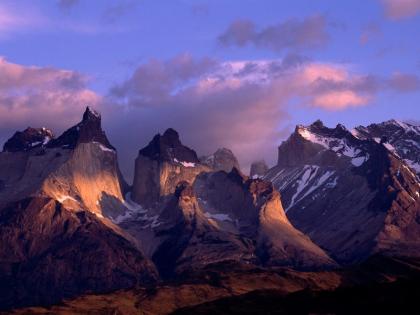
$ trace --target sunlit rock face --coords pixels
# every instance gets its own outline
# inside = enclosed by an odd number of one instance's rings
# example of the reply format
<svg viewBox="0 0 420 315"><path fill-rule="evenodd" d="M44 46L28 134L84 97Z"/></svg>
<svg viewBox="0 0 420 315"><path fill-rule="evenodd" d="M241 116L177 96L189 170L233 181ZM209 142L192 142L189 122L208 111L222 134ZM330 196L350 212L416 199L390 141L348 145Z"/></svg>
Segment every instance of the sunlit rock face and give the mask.
<svg viewBox="0 0 420 315"><path fill-rule="evenodd" d="M201 164L195 152L181 143L178 133L172 129L167 129L163 135L158 134L153 139L146 147L140 150L135 165L135 171L132 192L132 197L134 201L146 207L156 206L161 197L167 196L174 193L177 186L181 181L192 183L197 175L210 170L206 165Z"/></svg>
<svg viewBox="0 0 420 315"><path fill-rule="evenodd" d="M309 126L298 126L293 134L279 146L278 164L267 172L264 178L270 180L280 192L288 217L295 226L302 231L339 261L345 263L357 262L379 252L395 255L419 255L420 239L416 234L419 228L416 218L420 212L419 182L413 169L384 141L361 135L360 128L350 131L340 124L335 128L328 128L318 121Z"/></svg>
<svg viewBox="0 0 420 315"><path fill-rule="evenodd" d="M0 304L24 305L34 303L48 303L87 292L99 292L124 288L151 281L157 277L154 265L147 259L139 248L138 242L111 221L127 211L123 197L123 183L118 167L116 151L109 143L101 127L101 119L99 114L87 108L80 123L66 131L59 138L54 138L51 132L44 128L37 129L29 128L21 133L16 133L8 142L0 156L0 266Z"/></svg>
<svg viewBox="0 0 420 315"><path fill-rule="evenodd" d="M3 183L4 188L0 193L0 202L8 202L32 195L44 195L52 198L64 204L70 209L86 209L102 217L105 212L111 214L123 210L122 181L118 167L116 150L110 145L101 127L101 116L89 108L87 108L80 123L66 131L59 137L55 139L50 131L44 128L38 129L28 128L24 132L15 134L6 144L3 152L0 156L0 166L3 170L0 179Z"/></svg>
<svg viewBox="0 0 420 315"><path fill-rule="evenodd" d="M200 157L200 161L204 164L210 167L213 171L218 171L222 170L226 172L230 172L234 168L240 170L240 166L238 160L230 149L225 148L221 148L211 155Z"/></svg>

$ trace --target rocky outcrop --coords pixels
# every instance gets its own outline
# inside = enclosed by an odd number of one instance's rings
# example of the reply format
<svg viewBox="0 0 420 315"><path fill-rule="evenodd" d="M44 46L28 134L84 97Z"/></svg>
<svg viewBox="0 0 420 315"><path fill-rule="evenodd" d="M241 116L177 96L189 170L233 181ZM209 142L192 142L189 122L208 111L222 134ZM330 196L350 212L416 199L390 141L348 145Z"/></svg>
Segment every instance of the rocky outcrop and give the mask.
<svg viewBox="0 0 420 315"><path fill-rule="evenodd" d="M288 217L294 225L341 262L348 263L363 260L375 253L384 252L395 255L398 248L401 255L416 255L420 246L420 240L415 237L408 241L411 235L407 228L409 222L411 231L417 231L415 219L419 210L419 182L404 161L387 148L386 144L367 138L358 137L341 125L334 128L327 128L319 121L308 127L298 126L293 134L279 148L278 165L269 170L265 178L271 180L281 193ZM405 228L398 226L403 220ZM400 244L409 244L410 249ZM392 214L393 219L388 218Z"/></svg>
<svg viewBox="0 0 420 315"><path fill-rule="evenodd" d="M146 207L155 207L162 197L168 196L174 193L178 183L185 181L192 183L197 175L210 170L207 166L201 164L195 152L181 143L178 133L172 129L167 129L163 135L158 134L153 139L146 147L140 150L135 165L135 171L132 192L132 197L134 201Z"/></svg>
<svg viewBox="0 0 420 315"><path fill-rule="evenodd" d="M269 169L269 168L264 160L259 160L261 161L256 161L251 164L250 171L250 177L253 178L262 178L266 174Z"/></svg>
<svg viewBox="0 0 420 315"><path fill-rule="evenodd" d="M20 131L16 132L4 145L3 150L5 152L11 152L26 151L36 147L46 146L54 137L54 136L51 130L44 128L33 128L29 127L22 132Z"/></svg>
<svg viewBox="0 0 420 315"><path fill-rule="evenodd" d="M211 155L201 157L200 160L202 163L210 167L213 171L218 171L222 170L226 172L230 172L234 168L240 170L239 162L231 150L226 148L221 148Z"/></svg>

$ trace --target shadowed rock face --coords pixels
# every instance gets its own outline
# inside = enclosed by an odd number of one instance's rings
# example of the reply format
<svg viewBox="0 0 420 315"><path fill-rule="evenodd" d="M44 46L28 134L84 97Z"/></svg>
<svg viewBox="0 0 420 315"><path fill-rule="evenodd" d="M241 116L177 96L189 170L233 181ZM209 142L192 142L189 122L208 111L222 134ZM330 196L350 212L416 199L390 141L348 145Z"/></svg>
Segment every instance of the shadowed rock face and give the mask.
<svg viewBox="0 0 420 315"><path fill-rule="evenodd" d="M159 243L153 253L152 258L164 278L194 270L199 270L209 265L229 261L238 265L247 264L265 266L285 266L300 269L314 268L319 269L332 267L336 264L317 246L290 224L283 211L279 194L270 182L259 180L247 180L235 168L231 173L221 172L203 173L196 178L193 186L186 182L179 183L173 196L166 201L159 215L159 224L154 231Z"/></svg>
<svg viewBox="0 0 420 315"><path fill-rule="evenodd" d="M147 146L139 151L139 155L155 160L173 162L175 160L193 163L199 163L198 157L194 150L187 147L182 144L179 138L179 134L173 129L170 128L165 131L163 135L157 134Z"/></svg>
<svg viewBox="0 0 420 315"><path fill-rule="evenodd" d="M87 292L101 292L130 287L137 284L144 284L153 281L156 276L154 268L136 247L122 235L116 232L100 221L92 214L86 211L75 212L67 209L60 203L49 198L36 197L26 199L9 205L0 211L0 303L2 307L33 304L47 304L56 302L62 298L72 297Z"/></svg>
<svg viewBox="0 0 420 315"><path fill-rule="evenodd" d="M348 131L341 125L333 129L325 127L319 121L308 127L298 126L295 132L279 148L278 165L269 170L265 178L272 181L282 194L282 199L291 222L339 261L347 263L363 260L376 252L386 252L390 254L417 255L420 249L420 239L409 231L418 231L417 217L420 210L420 200L418 194L420 187L418 180L402 159L389 150L385 144L370 138L359 137L357 133Z"/></svg>
<svg viewBox="0 0 420 315"><path fill-rule="evenodd" d="M54 138L54 136L51 130L44 128L33 128L29 127L22 132L18 131L4 144L3 151L5 152L9 152L26 151L35 147L45 146L50 140Z"/></svg>
<svg viewBox="0 0 420 315"><path fill-rule="evenodd" d="M230 172L234 168L240 170L239 162L235 156L232 151L226 148L219 149L213 154L209 156L204 156L199 159L204 164L210 167L213 171L218 171L222 170L226 172Z"/></svg>

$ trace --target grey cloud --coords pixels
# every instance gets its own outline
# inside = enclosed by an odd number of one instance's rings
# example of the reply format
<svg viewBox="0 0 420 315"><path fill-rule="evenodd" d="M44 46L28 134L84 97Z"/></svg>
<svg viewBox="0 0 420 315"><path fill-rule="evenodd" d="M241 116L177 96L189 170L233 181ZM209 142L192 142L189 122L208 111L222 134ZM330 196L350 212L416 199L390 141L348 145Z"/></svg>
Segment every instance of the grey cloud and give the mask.
<svg viewBox="0 0 420 315"><path fill-rule="evenodd" d="M287 49L301 49L316 48L324 46L328 42L329 36L327 30L327 21L325 17L318 15L303 18L302 20L296 19L292 19L273 25L267 26L263 28L259 29L252 21L244 19L235 21L218 37L219 43L225 46L237 46L241 47L250 44L256 45L256 47L268 49L275 51L281 51Z"/></svg>
<svg viewBox="0 0 420 315"><path fill-rule="evenodd" d="M399 92L410 92L419 91L420 89L420 78L416 75L412 74L396 73L388 80L388 84L390 88Z"/></svg>
<svg viewBox="0 0 420 315"><path fill-rule="evenodd" d="M134 72L130 79L112 88L110 93L112 97L120 98L122 97L127 98L141 106L156 105L164 103L171 94L178 87L188 83L188 81L195 78L211 69L217 63L209 58L204 58L200 60L195 60L190 54L181 54L168 61L164 62L157 60L152 60L138 67Z"/></svg>

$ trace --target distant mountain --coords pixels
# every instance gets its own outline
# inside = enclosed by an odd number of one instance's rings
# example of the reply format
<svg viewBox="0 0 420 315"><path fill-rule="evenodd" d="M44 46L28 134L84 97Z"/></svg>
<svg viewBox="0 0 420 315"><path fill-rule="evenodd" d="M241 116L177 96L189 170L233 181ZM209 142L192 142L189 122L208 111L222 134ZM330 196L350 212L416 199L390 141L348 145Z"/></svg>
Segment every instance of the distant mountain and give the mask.
<svg viewBox="0 0 420 315"><path fill-rule="evenodd" d="M376 139L377 133L370 134L367 130L376 130L373 125L367 128L359 127L351 132L342 125L332 128L325 127L320 120L309 126L297 126L295 131L278 149L278 164L267 172L265 179L270 180L281 193L287 214L292 223L339 261L348 263L362 260L377 252L385 252L392 255L420 256L420 227L417 218L420 214L420 183L414 171L388 141L392 141L400 150L415 161L420 156L415 153L416 140L407 139L417 139L416 128L392 122L378 125L383 135L382 139ZM402 147L407 142L407 149Z"/></svg>
<svg viewBox="0 0 420 315"><path fill-rule="evenodd" d="M230 149L225 148L221 148L211 155L200 157L200 161L204 164L208 166L215 171L219 171L222 170L226 172L230 172L234 168L240 170L240 166L238 161L236 157Z"/></svg>
<svg viewBox="0 0 420 315"><path fill-rule="evenodd" d="M256 161L251 164L250 169L250 177L253 178L261 178L266 174L269 169L269 168L265 161L263 160L259 160L261 161Z"/></svg>

